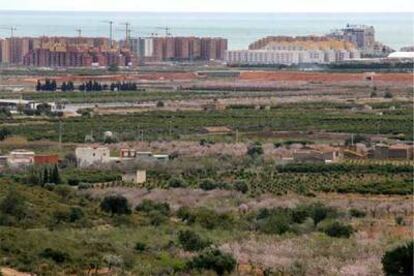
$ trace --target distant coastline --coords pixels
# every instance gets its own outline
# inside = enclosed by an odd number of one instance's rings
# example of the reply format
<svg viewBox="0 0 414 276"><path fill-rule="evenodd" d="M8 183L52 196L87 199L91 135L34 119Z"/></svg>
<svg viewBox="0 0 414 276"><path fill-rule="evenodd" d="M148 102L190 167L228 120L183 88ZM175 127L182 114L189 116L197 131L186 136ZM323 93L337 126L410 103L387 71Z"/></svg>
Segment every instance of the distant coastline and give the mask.
<svg viewBox="0 0 414 276"><path fill-rule="evenodd" d="M132 28L132 36L146 36L155 32L158 28L167 26L171 28L172 35L186 35L224 37L229 39L229 49L245 49L251 41L269 35L323 35L333 29L343 27L346 23L373 25L376 30L378 40L397 50L403 47L413 45L413 31L411 27L414 22L412 13L407 12L395 13L286 13L234 13L200 12L193 13L185 12L125 12L117 11L113 12L103 11L30 11L0 10L0 26L13 26L17 27L16 36L76 36L76 29L82 28L84 36L107 36L107 26L101 22L108 19L118 22L130 21ZM122 38L123 34L120 24L114 34L116 39ZM9 34L7 30L0 29L0 37L7 37Z"/></svg>

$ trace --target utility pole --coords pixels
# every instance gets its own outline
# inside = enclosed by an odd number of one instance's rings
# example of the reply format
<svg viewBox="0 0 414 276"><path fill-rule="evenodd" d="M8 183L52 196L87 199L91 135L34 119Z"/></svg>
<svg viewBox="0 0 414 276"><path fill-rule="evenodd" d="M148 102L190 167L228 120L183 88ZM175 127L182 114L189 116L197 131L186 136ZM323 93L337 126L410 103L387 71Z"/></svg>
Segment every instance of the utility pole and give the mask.
<svg viewBox="0 0 414 276"><path fill-rule="evenodd" d="M61 152L62 149L62 139L63 131L62 120L59 120L59 148Z"/></svg>
<svg viewBox="0 0 414 276"><path fill-rule="evenodd" d="M9 30L10 32L10 38L13 38L14 36L14 31L15 31L18 29L12 26L10 27L4 27L0 29L2 29Z"/></svg>
<svg viewBox="0 0 414 276"><path fill-rule="evenodd" d="M125 25L125 47L128 48L129 46L129 39L130 31L131 33L129 26L130 28L130 23L128 22L124 22L126 23L122 23L122 25Z"/></svg>
<svg viewBox="0 0 414 276"><path fill-rule="evenodd" d="M82 35L82 29L80 28L78 29L76 29L77 34L78 32L78 34L79 39Z"/></svg>
<svg viewBox="0 0 414 276"><path fill-rule="evenodd" d="M82 30L81 28L77 29L76 28L76 32L78 33L78 44L82 43L81 42Z"/></svg>
<svg viewBox="0 0 414 276"><path fill-rule="evenodd" d="M165 36L171 36L171 31L170 33L171 28L167 26L165 27L160 27L156 29L160 29L165 31Z"/></svg>
<svg viewBox="0 0 414 276"><path fill-rule="evenodd" d="M113 26L114 22L112 21L102 21L105 23L109 24L109 32L110 46L112 50L113 47Z"/></svg>

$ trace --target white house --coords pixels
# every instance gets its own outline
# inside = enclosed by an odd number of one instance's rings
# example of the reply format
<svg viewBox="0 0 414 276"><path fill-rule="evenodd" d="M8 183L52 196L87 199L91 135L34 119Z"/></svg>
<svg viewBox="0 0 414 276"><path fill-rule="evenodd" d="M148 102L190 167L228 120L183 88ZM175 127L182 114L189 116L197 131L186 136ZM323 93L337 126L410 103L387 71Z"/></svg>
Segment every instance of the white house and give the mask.
<svg viewBox="0 0 414 276"><path fill-rule="evenodd" d="M75 151L78 167L84 168L87 167L94 165L98 165L108 163L110 162L110 152L109 148L105 147L100 147L96 146L98 147L77 147Z"/></svg>

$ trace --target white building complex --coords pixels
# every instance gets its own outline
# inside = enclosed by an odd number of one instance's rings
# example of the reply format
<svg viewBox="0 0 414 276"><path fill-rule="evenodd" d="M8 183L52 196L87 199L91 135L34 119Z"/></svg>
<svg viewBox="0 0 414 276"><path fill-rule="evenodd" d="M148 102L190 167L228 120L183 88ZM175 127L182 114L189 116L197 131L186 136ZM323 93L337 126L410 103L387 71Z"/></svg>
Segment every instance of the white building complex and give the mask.
<svg viewBox="0 0 414 276"><path fill-rule="evenodd" d="M229 65L286 65L309 64L320 64L337 62L360 58L360 52L351 44L330 39L326 39L311 37L290 38L288 39L283 37L279 39L271 40L257 47L252 47L248 50L236 50L226 51L225 60Z"/></svg>

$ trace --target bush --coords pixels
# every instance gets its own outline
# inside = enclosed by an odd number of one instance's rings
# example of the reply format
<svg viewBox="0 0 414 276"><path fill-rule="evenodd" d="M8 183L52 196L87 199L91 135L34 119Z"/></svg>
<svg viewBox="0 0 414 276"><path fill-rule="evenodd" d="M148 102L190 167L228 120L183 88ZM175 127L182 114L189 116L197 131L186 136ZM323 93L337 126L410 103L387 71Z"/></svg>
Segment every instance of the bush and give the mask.
<svg viewBox="0 0 414 276"><path fill-rule="evenodd" d="M206 179L202 181L199 185L200 188L207 191L210 190L212 190L218 188L217 182L216 184L213 180L210 179Z"/></svg>
<svg viewBox="0 0 414 276"><path fill-rule="evenodd" d="M11 135L11 133L8 129L4 128L1 128L0 131L0 141L2 141L6 138Z"/></svg>
<svg viewBox="0 0 414 276"><path fill-rule="evenodd" d="M325 234L331 237L342 238L348 238L352 235L354 231L352 227L353 226L343 224L343 223L337 221L333 221L323 226L321 229Z"/></svg>
<svg viewBox="0 0 414 276"><path fill-rule="evenodd" d="M186 187L187 185L184 179L180 178L171 178L168 182L168 187L173 188L177 188Z"/></svg>
<svg viewBox="0 0 414 276"><path fill-rule="evenodd" d="M153 211L157 211L162 214L162 215L167 216L170 214L170 207L168 203L158 203L151 200L145 199L140 203L140 204L136 206L135 210L141 212L149 213Z"/></svg>
<svg viewBox="0 0 414 276"><path fill-rule="evenodd" d="M134 249L139 252L142 252L146 250L147 249L147 245L145 243L141 242L137 242L135 245Z"/></svg>
<svg viewBox="0 0 414 276"><path fill-rule="evenodd" d="M14 221L19 221L25 218L26 216L27 210L27 206L25 198L23 198L20 194L13 190L10 190L7 194L0 202L0 214L3 218L1 220L0 224L4 224L1 222L11 221L9 222L13 221L6 218L7 217L13 218Z"/></svg>
<svg viewBox="0 0 414 276"><path fill-rule="evenodd" d="M68 185L73 186L78 186L80 182L81 181L77 178L69 178L67 181Z"/></svg>
<svg viewBox="0 0 414 276"><path fill-rule="evenodd" d="M234 186L235 190L239 191L244 194L248 192L249 188L247 183L245 181L239 180L241 181L237 181Z"/></svg>
<svg viewBox="0 0 414 276"><path fill-rule="evenodd" d="M395 217L395 223L400 226L404 226L405 224L404 218L400 216L396 216L398 217Z"/></svg>
<svg viewBox="0 0 414 276"><path fill-rule="evenodd" d="M249 146L247 151L247 155L248 155L253 158L257 157L258 156L263 155L264 152L261 144L257 142L254 144Z"/></svg>
<svg viewBox="0 0 414 276"><path fill-rule="evenodd" d="M57 263L63 263L68 260L69 260L69 255L65 252L62 251L49 248L46 248L39 254L40 256L46 259L50 259Z"/></svg>
<svg viewBox="0 0 414 276"><path fill-rule="evenodd" d="M310 215L309 211L307 206L299 206L291 210L291 216L292 222L300 224L304 222Z"/></svg>
<svg viewBox="0 0 414 276"><path fill-rule="evenodd" d="M349 213L351 217L360 218L364 217L366 216L366 212L365 211L353 208L349 210Z"/></svg>
<svg viewBox="0 0 414 276"><path fill-rule="evenodd" d="M290 224L291 222L288 210L282 209L271 209L273 210L265 209L261 209L258 214L256 218L256 225L258 230L264 233L269 234L275 234L280 235L292 230Z"/></svg>
<svg viewBox="0 0 414 276"><path fill-rule="evenodd" d="M384 98L390 99L393 98L393 94L389 91L386 91L384 95Z"/></svg>
<svg viewBox="0 0 414 276"><path fill-rule="evenodd" d="M164 102L162 101L158 101L156 105L156 107L160 108L165 106Z"/></svg>
<svg viewBox="0 0 414 276"><path fill-rule="evenodd" d="M147 216L148 216L150 220L150 224L154 226L158 226L166 222L168 217L163 213L157 210L153 210L149 212L148 211Z"/></svg>
<svg viewBox="0 0 414 276"><path fill-rule="evenodd" d="M75 222L83 218L85 215L81 208L76 207L72 207L70 210L69 215L69 222Z"/></svg>
<svg viewBox="0 0 414 276"><path fill-rule="evenodd" d="M236 261L232 255L224 253L217 249L208 249L199 255L195 257L187 264L189 268L193 269L202 270L210 270L215 271L218 275L222 275L225 273L230 273L234 270L236 265Z"/></svg>
<svg viewBox="0 0 414 276"><path fill-rule="evenodd" d="M195 219L195 218L191 211L188 207L182 206L184 207L180 207L177 212L177 217L183 221L185 221L189 223L194 223Z"/></svg>
<svg viewBox="0 0 414 276"><path fill-rule="evenodd" d="M111 213L111 215L117 214L118 215L126 214L130 214L131 212L128 201L124 196L118 195L112 195L110 196L106 196L101 203L100 207L104 212Z"/></svg>
<svg viewBox="0 0 414 276"><path fill-rule="evenodd" d="M92 184L86 183L81 183L78 185L78 189L80 190L84 190L89 189L92 187Z"/></svg>
<svg viewBox="0 0 414 276"><path fill-rule="evenodd" d="M205 248L211 244L211 242L207 240L202 238L201 236L194 232L190 230L186 230L184 231L180 231L178 234L178 238L179 242L185 251L199 251Z"/></svg>
<svg viewBox="0 0 414 276"><path fill-rule="evenodd" d="M322 203L316 203L309 206L310 214L311 218L313 219L315 227L319 222L329 217L335 217L336 215L336 211L333 209L329 207L324 206Z"/></svg>
<svg viewBox="0 0 414 276"><path fill-rule="evenodd" d="M394 276L413 275L413 240L404 245L399 246L391 250L387 251L384 255L382 259L383 268L385 275L390 276Z"/></svg>
<svg viewBox="0 0 414 276"><path fill-rule="evenodd" d="M189 224L198 223L203 227L208 229L212 229L220 227L221 228L228 228L232 226L234 222L234 218L228 213L219 214L212 210L206 208L202 208L191 210L186 207L182 207L178 210L177 215L181 220L185 221Z"/></svg>

